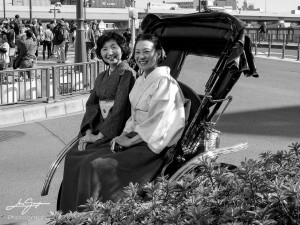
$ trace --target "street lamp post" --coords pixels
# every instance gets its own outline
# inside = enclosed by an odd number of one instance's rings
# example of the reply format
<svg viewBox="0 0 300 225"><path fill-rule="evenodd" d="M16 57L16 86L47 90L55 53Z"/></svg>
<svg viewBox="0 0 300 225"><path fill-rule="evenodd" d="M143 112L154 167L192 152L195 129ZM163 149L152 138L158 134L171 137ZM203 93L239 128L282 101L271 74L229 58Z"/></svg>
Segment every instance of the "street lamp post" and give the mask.
<svg viewBox="0 0 300 225"><path fill-rule="evenodd" d="M30 21L32 21L32 0L29 0L29 7L30 17Z"/></svg>
<svg viewBox="0 0 300 225"><path fill-rule="evenodd" d="M5 0L3 0L3 9L4 17L4 21L6 18L6 11L5 4Z"/></svg>
<svg viewBox="0 0 300 225"><path fill-rule="evenodd" d="M61 5L58 1L57 4L56 2L53 9L50 9L49 13L52 13L53 10L54 14L54 22L56 25L56 12L59 13L61 12L59 8L56 7L61 7Z"/></svg>
<svg viewBox="0 0 300 225"><path fill-rule="evenodd" d="M76 29L75 47L76 45L75 52L75 63L78 63L87 62L87 56L85 38L85 32L83 24L84 22L83 8L84 4L83 0L77 0L76 7L77 31ZM87 85L86 69L85 66L79 66L75 69L81 71L83 75L83 85Z"/></svg>

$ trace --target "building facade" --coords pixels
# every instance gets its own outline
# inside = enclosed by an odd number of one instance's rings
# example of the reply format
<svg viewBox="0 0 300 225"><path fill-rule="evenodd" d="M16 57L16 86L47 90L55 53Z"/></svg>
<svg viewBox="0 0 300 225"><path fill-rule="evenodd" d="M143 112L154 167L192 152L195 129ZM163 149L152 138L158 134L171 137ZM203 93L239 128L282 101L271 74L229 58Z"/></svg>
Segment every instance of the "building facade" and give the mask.
<svg viewBox="0 0 300 225"><path fill-rule="evenodd" d="M214 1L213 5L217 7L221 7L232 6L232 10L238 10L239 7L238 0L214 0Z"/></svg>
<svg viewBox="0 0 300 225"><path fill-rule="evenodd" d="M190 8L190 9L194 8L194 0L167 0L163 1L163 3L168 4L177 4L179 8Z"/></svg>

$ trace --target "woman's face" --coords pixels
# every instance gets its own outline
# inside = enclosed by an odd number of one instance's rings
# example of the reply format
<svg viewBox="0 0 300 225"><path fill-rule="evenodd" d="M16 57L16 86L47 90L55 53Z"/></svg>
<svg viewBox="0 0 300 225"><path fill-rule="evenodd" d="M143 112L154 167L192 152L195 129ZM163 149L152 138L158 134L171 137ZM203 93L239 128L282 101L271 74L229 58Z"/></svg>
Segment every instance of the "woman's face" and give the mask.
<svg viewBox="0 0 300 225"><path fill-rule="evenodd" d="M157 62L160 56L161 56L161 52L156 50L153 42L147 40L143 40L137 42L134 55L135 60L139 68L144 71L146 76L154 70L157 66Z"/></svg>
<svg viewBox="0 0 300 225"><path fill-rule="evenodd" d="M121 61L122 57L122 51L120 47L115 40L112 39L106 42L105 43L101 49L101 55L103 60L110 65L118 64Z"/></svg>

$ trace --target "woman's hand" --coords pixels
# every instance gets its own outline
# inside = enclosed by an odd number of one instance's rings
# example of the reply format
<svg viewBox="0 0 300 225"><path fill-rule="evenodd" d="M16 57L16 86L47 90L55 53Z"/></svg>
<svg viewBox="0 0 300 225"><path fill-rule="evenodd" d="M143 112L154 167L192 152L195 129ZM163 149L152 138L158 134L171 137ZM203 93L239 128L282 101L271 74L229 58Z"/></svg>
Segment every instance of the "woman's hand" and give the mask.
<svg viewBox="0 0 300 225"><path fill-rule="evenodd" d="M100 139L102 139L104 136L100 131L98 135L95 135L89 132L87 132L85 136L81 137L79 141L78 148L79 151L82 151L86 149L87 143L93 143Z"/></svg>
<svg viewBox="0 0 300 225"><path fill-rule="evenodd" d="M130 147L132 144L131 138L130 138L125 135L121 135L116 137L112 140L114 141L120 145L126 147Z"/></svg>

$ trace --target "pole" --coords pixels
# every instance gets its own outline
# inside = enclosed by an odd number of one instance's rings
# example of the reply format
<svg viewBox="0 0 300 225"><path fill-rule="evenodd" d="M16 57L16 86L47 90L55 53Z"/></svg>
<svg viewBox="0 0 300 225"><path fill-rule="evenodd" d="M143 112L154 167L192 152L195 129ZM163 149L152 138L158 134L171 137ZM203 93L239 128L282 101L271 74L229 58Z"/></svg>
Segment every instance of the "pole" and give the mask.
<svg viewBox="0 0 300 225"><path fill-rule="evenodd" d="M87 56L85 38L85 31L83 25L84 21L83 12L83 0L77 0L76 5L76 12L77 26L75 44L76 48L75 49L75 63L78 63L87 62ZM86 82L86 71L84 66L81 66L76 69L82 72L83 82L83 86L87 85Z"/></svg>
<svg viewBox="0 0 300 225"><path fill-rule="evenodd" d="M29 8L30 16L30 20L32 20L32 0L29 0Z"/></svg>
<svg viewBox="0 0 300 225"><path fill-rule="evenodd" d="M265 0L265 14L267 11L267 4L266 1L268 0Z"/></svg>
<svg viewBox="0 0 300 225"><path fill-rule="evenodd" d="M136 34L135 30L136 32L135 25L135 19L133 18L131 19L132 25L131 40L132 45L132 49L134 48L135 42L135 37L136 36L135 32ZM131 3L132 7L135 8L135 0L132 0Z"/></svg>
<svg viewBox="0 0 300 225"><path fill-rule="evenodd" d="M56 25L56 6L54 6L54 22Z"/></svg>
<svg viewBox="0 0 300 225"><path fill-rule="evenodd" d="M87 5L86 0L84 0L84 20L86 20L86 9Z"/></svg>
<svg viewBox="0 0 300 225"><path fill-rule="evenodd" d="M6 11L5 4L6 6L5 0L3 0L3 9L4 17L4 21L6 18Z"/></svg>

